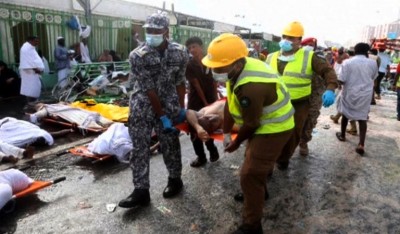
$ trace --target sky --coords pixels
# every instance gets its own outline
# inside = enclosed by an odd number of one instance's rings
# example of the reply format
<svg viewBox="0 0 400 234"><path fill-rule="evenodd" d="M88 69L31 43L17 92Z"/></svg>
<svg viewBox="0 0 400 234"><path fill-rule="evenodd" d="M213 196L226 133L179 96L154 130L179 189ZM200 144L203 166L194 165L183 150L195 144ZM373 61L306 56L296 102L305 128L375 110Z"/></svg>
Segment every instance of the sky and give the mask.
<svg viewBox="0 0 400 234"><path fill-rule="evenodd" d="M360 40L363 27L368 25L373 26L392 22L400 19L400 0L305 0L301 1L295 0L247 0L243 1L235 0L128 0L130 1L153 6L162 7L165 1L167 11L171 9L171 5L173 2L175 11L199 17L246 27L250 27L253 31L271 33L277 35L281 35L282 30L289 22L298 21L302 23L304 27L305 33L304 37L315 37L320 41L329 40L343 45L356 43Z"/></svg>

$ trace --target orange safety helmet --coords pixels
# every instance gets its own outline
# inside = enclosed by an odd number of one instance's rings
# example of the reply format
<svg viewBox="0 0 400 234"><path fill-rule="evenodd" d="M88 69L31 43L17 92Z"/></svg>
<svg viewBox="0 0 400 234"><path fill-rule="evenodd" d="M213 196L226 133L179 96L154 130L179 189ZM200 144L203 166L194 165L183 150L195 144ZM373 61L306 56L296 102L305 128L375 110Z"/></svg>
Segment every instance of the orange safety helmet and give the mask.
<svg viewBox="0 0 400 234"><path fill-rule="evenodd" d="M223 33L214 39L210 44L207 51L207 55L202 59L202 63L206 66L212 68L224 67L229 65L239 59L248 56L248 49L245 42L241 38L236 35L229 33Z"/></svg>
<svg viewBox="0 0 400 234"><path fill-rule="evenodd" d="M304 29L301 23L296 21L289 23L284 29L282 33L282 35L290 36L295 37L302 37L304 34Z"/></svg>

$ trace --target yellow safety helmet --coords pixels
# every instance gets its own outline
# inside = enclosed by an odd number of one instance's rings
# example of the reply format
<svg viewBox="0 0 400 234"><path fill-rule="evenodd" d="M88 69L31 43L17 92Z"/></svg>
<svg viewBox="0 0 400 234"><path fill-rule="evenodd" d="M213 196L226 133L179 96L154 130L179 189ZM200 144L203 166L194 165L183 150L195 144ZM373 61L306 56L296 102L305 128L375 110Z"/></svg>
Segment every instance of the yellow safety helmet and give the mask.
<svg viewBox="0 0 400 234"><path fill-rule="evenodd" d="M211 68L215 68L227 66L231 64L237 60L246 57L248 54L248 50L245 42L241 38L236 35L229 33L223 33L214 39L210 44L207 51L207 55L202 59L202 63L206 66Z"/></svg>
<svg viewBox="0 0 400 234"><path fill-rule="evenodd" d="M304 29L301 23L295 21L293 22L292 22L285 27L282 33L282 35L290 36L295 37L302 37L304 34Z"/></svg>

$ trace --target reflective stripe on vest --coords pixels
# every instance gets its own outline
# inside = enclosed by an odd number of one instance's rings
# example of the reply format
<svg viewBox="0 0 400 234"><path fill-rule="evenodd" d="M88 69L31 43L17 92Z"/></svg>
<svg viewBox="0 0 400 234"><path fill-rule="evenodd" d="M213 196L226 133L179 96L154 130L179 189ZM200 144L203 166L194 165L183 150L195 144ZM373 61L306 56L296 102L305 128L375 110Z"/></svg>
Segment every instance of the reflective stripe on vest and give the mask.
<svg viewBox="0 0 400 234"><path fill-rule="evenodd" d="M288 62L283 72L282 78L289 90L290 95L292 100L294 100L311 95L311 80L313 76L311 61L312 60L313 52L307 51L302 50L304 49L299 49L295 54L295 61ZM278 73L278 61L279 51L269 55L266 62Z"/></svg>
<svg viewBox="0 0 400 234"><path fill-rule="evenodd" d="M250 82L269 83L275 83L278 88L277 91L277 99L274 104L264 107L263 110L260 121L261 126L257 129L255 134L265 134L286 131L294 127L294 121L293 119L294 109L290 101L290 96L283 83L280 79L278 75L273 73L271 68L263 63L260 63L259 60L255 60L250 58L246 58L247 62L246 65L231 91L231 87L230 82L227 83L228 99L229 112L235 121L235 123L241 126L244 123L241 115L241 107L233 91L240 86ZM271 73L267 72L271 69Z"/></svg>

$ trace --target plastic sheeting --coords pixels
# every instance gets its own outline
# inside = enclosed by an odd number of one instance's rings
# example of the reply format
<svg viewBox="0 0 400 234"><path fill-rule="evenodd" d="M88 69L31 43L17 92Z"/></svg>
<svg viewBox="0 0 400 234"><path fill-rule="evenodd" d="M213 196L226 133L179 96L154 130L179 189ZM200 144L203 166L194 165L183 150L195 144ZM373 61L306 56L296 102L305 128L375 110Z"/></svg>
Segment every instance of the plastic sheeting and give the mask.
<svg viewBox="0 0 400 234"><path fill-rule="evenodd" d="M120 122L127 122L128 120L129 111L129 107L122 107L111 104L97 103L92 99L88 99L83 102L75 102L71 104L69 104L73 107L75 107L87 110L98 113L104 117L113 121Z"/></svg>

